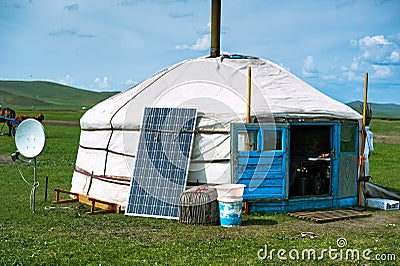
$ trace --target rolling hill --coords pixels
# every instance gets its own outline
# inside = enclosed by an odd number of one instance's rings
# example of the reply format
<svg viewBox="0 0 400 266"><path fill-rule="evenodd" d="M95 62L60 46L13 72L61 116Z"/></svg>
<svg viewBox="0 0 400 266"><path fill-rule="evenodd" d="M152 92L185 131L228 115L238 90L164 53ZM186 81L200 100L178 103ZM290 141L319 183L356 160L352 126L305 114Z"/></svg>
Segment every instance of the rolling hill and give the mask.
<svg viewBox="0 0 400 266"><path fill-rule="evenodd" d="M101 101L117 93L118 92L97 92L80 89L75 88L55 83L44 81L0 81L0 103L2 107L11 107L17 109L28 109L35 108L39 109L64 110L79 110L83 107L89 108Z"/></svg>
<svg viewBox="0 0 400 266"><path fill-rule="evenodd" d="M372 108L373 116L375 118L400 118L400 105L394 104L382 104L373 103L371 104ZM363 103L359 101L354 101L346 104L349 106L361 114L362 114L362 107L361 107Z"/></svg>

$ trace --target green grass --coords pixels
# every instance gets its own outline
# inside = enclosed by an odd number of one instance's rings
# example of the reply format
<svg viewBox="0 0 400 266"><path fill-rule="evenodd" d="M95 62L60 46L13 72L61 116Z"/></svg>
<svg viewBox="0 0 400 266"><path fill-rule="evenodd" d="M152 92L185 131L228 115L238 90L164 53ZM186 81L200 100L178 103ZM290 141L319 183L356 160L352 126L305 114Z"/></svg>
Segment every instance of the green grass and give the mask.
<svg viewBox="0 0 400 266"><path fill-rule="evenodd" d="M374 146L375 149L372 153L370 160L370 173L371 177L370 181L395 191L400 194L400 176L398 170L399 161L400 157L400 144L375 143Z"/></svg>
<svg viewBox="0 0 400 266"><path fill-rule="evenodd" d="M37 191L36 213L32 214L29 209L30 187L20 177L15 165L9 161L10 154L15 150L14 139L0 135L0 216L0 265L242 265L308 265L312 264L325 265L353 265L357 262L330 260L327 253L323 261L293 260L279 261L275 250L273 261L269 259L261 260L257 257L258 251L267 245L268 249L284 249L288 252L292 249L316 249L319 255L322 249L337 248L336 242L339 237L346 238L348 249L357 249L361 252L366 249L371 249L374 254L396 254L397 261L382 263L386 265L398 265L400 254L399 211L369 210L373 216L366 218L346 220L323 224L295 219L284 214L268 215L249 215L243 217L243 227L227 228L216 226L199 226L182 224L175 220L129 217L119 214L85 215L89 207L74 203L58 205L51 203L55 195L52 189L57 188L69 189L79 141L79 127L70 127L45 125L47 138L45 150L38 158L38 177L40 184ZM400 161L399 145L381 144L377 143L371 163L371 172L374 177L384 173L384 179L390 181L393 188L400 189L397 167L390 164ZM27 181L32 181L32 166L18 164ZM49 175L49 200L44 202L44 179ZM313 239L300 237L302 232L313 232L317 237ZM380 263L361 260L359 264L377 265ZM391 155L394 161L385 163ZM376 127L373 132L381 132ZM55 209L46 210L47 206Z"/></svg>
<svg viewBox="0 0 400 266"><path fill-rule="evenodd" d="M398 167L400 159L400 121L395 121L373 120L371 123L370 128L373 133L376 140L374 144L374 151L371 152L370 163L370 174L372 177L371 182L376 183L380 185L391 189L399 193L400 193L400 176L398 173Z"/></svg>
<svg viewBox="0 0 400 266"><path fill-rule="evenodd" d="M400 121L395 121L377 120L372 120L371 125L370 123L370 128L374 135L383 136L395 136L400 137Z"/></svg>

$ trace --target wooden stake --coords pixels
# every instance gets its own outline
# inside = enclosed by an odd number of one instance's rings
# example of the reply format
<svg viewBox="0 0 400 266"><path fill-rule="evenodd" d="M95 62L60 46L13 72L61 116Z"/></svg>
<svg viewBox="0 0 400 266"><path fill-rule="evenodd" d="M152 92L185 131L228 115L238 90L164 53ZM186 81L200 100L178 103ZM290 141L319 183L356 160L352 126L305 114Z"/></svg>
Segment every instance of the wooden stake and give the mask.
<svg viewBox="0 0 400 266"><path fill-rule="evenodd" d="M251 68L249 65L248 70L248 89L247 106L246 119L246 123L250 123L251 121L250 116L251 118Z"/></svg>
<svg viewBox="0 0 400 266"><path fill-rule="evenodd" d="M46 176L45 181L45 186L44 201L46 202L47 201L48 189L48 176Z"/></svg>
<svg viewBox="0 0 400 266"><path fill-rule="evenodd" d="M246 123L250 123L251 121L251 68L249 65L248 70L248 93L247 100L246 119ZM242 205L242 210L243 214L248 214L250 210L250 207L248 202L243 202ZM251 150L250 143L249 135L247 133L246 143L246 147L249 152Z"/></svg>
<svg viewBox="0 0 400 266"><path fill-rule="evenodd" d="M251 121L251 68L249 65L248 70L248 91L247 98L246 115L246 123L250 123ZM246 145L246 150L249 151L251 150L250 141L250 137L248 133L246 135L246 140L245 147Z"/></svg>
<svg viewBox="0 0 400 266"><path fill-rule="evenodd" d="M365 129L366 123L366 117L367 113L366 115L367 105L367 99L368 83L368 71L365 75L365 82L364 93L364 97L363 114L363 118L362 122L363 126L363 129Z"/></svg>
<svg viewBox="0 0 400 266"><path fill-rule="evenodd" d="M362 126L361 146L360 151L359 172L359 176L358 197L358 205L361 206L362 204L362 193L363 195L362 186L362 180L364 176L364 160L363 155L365 146L366 138L366 133L365 129L366 123L367 98L368 84L368 71L365 75L364 97L363 109Z"/></svg>

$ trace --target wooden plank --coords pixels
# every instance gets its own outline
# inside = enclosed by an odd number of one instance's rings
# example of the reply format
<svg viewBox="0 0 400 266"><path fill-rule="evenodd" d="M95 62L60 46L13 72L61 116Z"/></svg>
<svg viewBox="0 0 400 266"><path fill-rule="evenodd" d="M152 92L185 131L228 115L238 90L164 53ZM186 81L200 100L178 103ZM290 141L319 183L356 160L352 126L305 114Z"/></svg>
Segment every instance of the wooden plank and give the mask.
<svg viewBox="0 0 400 266"><path fill-rule="evenodd" d="M89 212L86 212L91 215L95 214L104 213L116 212L116 204L110 203L104 202L106 201L99 200L92 198L88 198L91 203L91 208ZM108 207L106 209L96 210L96 203L100 204L99 203L108 205Z"/></svg>
<svg viewBox="0 0 400 266"><path fill-rule="evenodd" d="M314 211L306 212L302 212L288 213L289 216L302 219L311 220L316 222L319 223L335 221L345 219L355 218L366 217L372 215L369 213L363 213L358 211L347 209L338 209L336 210Z"/></svg>
<svg viewBox="0 0 400 266"><path fill-rule="evenodd" d="M54 189L56 193L56 197L55 201L52 202L56 203L62 203L75 202L79 201L79 194L64 190L55 188L57 189ZM60 200L60 194L62 193L70 195L73 195L74 197L75 198L71 199Z"/></svg>
<svg viewBox="0 0 400 266"><path fill-rule="evenodd" d="M112 212L120 213L120 205L113 203L108 202L90 197L85 195L80 195L79 197L79 201L82 203L92 206L92 205L94 201L94 207L97 208L104 210L112 210Z"/></svg>
<svg viewBox="0 0 400 266"><path fill-rule="evenodd" d="M113 212L120 213L121 209L121 205L113 203L98 199L90 197L89 196L60 189L55 189L56 195L56 199L54 203L80 202L88 205L91 206L91 210L87 213L90 214L106 213ZM60 194L62 193L72 195L74 196L74 199L60 200ZM99 209L101 210L95 210L97 209L95 208Z"/></svg>

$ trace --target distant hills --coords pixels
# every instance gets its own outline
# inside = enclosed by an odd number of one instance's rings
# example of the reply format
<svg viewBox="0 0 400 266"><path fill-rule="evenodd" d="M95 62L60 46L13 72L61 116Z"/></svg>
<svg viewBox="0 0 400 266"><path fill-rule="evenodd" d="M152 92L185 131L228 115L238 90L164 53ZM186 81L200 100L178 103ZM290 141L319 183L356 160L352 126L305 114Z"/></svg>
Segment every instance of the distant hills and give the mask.
<svg viewBox="0 0 400 266"><path fill-rule="evenodd" d="M2 107L10 107L14 109L33 109L65 110L79 110L83 107L89 108L101 101L117 93L118 92L95 92L71 87L51 82L41 81L0 81L0 103Z"/></svg>
<svg viewBox="0 0 400 266"><path fill-rule="evenodd" d="M372 114L374 118L400 118L400 105L394 104L381 104L373 103L371 104L372 108ZM362 114L362 105L363 103L359 101L354 101L346 104L349 106L361 114Z"/></svg>

